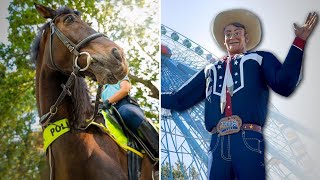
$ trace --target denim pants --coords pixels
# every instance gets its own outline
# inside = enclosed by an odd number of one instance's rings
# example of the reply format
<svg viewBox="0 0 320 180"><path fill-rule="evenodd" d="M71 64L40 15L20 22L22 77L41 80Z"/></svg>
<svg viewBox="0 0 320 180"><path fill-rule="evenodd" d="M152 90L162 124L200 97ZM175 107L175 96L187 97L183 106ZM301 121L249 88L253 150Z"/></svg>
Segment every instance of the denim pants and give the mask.
<svg viewBox="0 0 320 180"><path fill-rule="evenodd" d="M242 130L239 132L234 134L223 136L218 136L218 134L213 134L211 140L210 149L208 153L208 179L211 180L235 180L233 179L242 180L266 180L264 157L264 145L263 134L253 131L246 130Z"/></svg>
<svg viewBox="0 0 320 180"><path fill-rule="evenodd" d="M137 131L137 129L145 118L142 109L136 105L132 104L126 99L125 98L116 103L115 105L123 120L127 127L134 133L138 132Z"/></svg>

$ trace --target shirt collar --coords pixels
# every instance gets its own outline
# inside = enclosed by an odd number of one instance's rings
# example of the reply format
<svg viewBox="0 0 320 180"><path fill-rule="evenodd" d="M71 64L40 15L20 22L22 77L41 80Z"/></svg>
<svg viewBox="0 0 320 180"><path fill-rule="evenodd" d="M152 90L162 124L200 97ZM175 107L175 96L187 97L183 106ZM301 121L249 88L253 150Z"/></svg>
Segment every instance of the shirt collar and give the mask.
<svg viewBox="0 0 320 180"><path fill-rule="evenodd" d="M246 52L240 54L236 54L232 56L231 57L231 61L236 59L239 58L240 58L246 54L248 53ZM225 56L221 59L223 63L224 62L228 59L229 56L227 55Z"/></svg>

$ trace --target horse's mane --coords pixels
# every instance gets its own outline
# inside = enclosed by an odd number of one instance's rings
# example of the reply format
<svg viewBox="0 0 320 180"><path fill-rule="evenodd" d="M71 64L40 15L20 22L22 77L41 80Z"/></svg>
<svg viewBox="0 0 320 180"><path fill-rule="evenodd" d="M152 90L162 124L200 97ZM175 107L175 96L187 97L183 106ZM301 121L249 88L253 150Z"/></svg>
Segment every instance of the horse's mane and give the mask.
<svg viewBox="0 0 320 180"><path fill-rule="evenodd" d="M40 44L40 41L45 30L49 25L51 20L50 20L41 27L38 32L35 39L32 44L31 47L31 61L34 63L36 63L38 56ZM68 6L63 6L56 10L56 17L61 15L64 14L75 14L79 16L82 14L79 11L73 10L67 7Z"/></svg>
<svg viewBox="0 0 320 180"><path fill-rule="evenodd" d="M74 119L75 121L70 123L76 123L75 126L81 126L85 125L82 123L86 123L86 118L91 115L92 115L93 111L93 107L90 102L90 98L88 94L88 88L86 83L82 77L76 77L74 87L73 86L72 98L74 109L73 115L74 113Z"/></svg>

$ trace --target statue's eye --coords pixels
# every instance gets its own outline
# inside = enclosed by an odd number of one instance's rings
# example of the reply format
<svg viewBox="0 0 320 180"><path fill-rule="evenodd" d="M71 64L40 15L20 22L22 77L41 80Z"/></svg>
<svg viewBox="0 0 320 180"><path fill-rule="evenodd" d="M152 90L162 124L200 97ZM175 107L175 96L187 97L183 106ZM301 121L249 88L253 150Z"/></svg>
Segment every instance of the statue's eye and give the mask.
<svg viewBox="0 0 320 180"><path fill-rule="evenodd" d="M225 36L227 38L231 38L232 34L233 33L226 33Z"/></svg>

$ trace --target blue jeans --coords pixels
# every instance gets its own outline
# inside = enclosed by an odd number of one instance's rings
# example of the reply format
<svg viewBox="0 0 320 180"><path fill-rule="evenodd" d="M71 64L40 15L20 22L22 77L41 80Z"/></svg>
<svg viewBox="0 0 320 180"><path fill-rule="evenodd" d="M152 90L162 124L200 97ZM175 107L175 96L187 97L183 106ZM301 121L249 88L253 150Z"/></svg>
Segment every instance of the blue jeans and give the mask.
<svg viewBox="0 0 320 180"><path fill-rule="evenodd" d="M266 180L265 174L264 151L264 147L263 134L253 131L243 130L239 132L234 134L219 137L217 133L212 135L212 136L208 158L208 180L232 180L236 178L238 180Z"/></svg>
<svg viewBox="0 0 320 180"><path fill-rule="evenodd" d="M127 127L134 133L138 132L137 131L137 129L140 125L145 119L144 114L141 108L135 105L128 102L126 98L125 98L116 103L115 105L123 120Z"/></svg>

